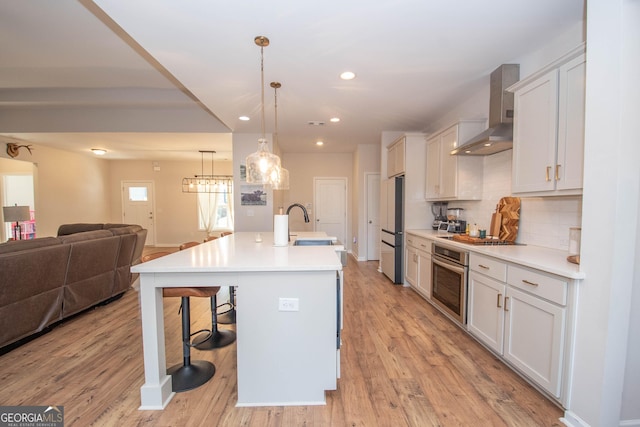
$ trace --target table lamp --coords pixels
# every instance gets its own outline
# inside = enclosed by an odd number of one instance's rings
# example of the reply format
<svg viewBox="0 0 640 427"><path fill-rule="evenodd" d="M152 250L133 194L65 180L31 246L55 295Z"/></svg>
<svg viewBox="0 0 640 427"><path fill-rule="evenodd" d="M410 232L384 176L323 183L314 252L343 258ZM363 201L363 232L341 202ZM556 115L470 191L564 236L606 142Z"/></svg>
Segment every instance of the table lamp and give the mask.
<svg viewBox="0 0 640 427"><path fill-rule="evenodd" d="M14 240L18 240L21 239L21 228L19 222L22 221L26 221L30 220L30 211L29 206L4 206L3 209L4 222L15 222L13 229L14 236Z"/></svg>

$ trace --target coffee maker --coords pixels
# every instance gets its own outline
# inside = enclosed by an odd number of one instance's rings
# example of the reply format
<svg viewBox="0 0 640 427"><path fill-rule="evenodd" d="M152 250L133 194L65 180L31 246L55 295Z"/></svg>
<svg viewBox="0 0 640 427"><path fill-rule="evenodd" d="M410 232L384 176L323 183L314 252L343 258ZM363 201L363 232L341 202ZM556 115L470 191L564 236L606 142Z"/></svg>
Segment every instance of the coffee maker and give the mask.
<svg viewBox="0 0 640 427"><path fill-rule="evenodd" d="M447 208L447 219L449 225L447 229L448 232L459 233L465 233L466 229L466 221L460 219L462 214L463 208Z"/></svg>
<svg viewBox="0 0 640 427"><path fill-rule="evenodd" d="M447 222L447 214L448 202L433 202L431 206L431 210L434 216L434 220L432 224L432 229L437 230L442 222Z"/></svg>

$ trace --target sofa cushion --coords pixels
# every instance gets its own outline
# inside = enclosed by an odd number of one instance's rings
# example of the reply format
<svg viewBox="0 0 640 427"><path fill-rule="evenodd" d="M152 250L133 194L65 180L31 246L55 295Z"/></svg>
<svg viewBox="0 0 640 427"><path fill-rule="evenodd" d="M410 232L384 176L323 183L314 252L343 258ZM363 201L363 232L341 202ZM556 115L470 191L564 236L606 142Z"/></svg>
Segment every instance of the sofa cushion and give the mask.
<svg viewBox="0 0 640 427"><path fill-rule="evenodd" d="M11 241L4 243L0 244L0 254L22 251L29 250L55 245L60 245L61 241L54 237L46 237L42 238L27 240L21 240Z"/></svg>
<svg viewBox="0 0 640 427"><path fill-rule="evenodd" d="M103 229L103 223L73 223L71 224L64 224L59 227L57 234L57 236L68 235L87 231L99 230Z"/></svg>
<svg viewBox="0 0 640 427"><path fill-rule="evenodd" d="M107 227L108 224L105 224L105 229L109 231L114 235L133 234L142 229L142 227L138 225L126 225L118 227Z"/></svg>
<svg viewBox="0 0 640 427"><path fill-rule="evenodd" d="M74 234L69 236L58 237L71 245L71 250L64 289L63 310L63 318L71 315L105 300L111 297L115 278L115 271L118 251L120 244L120 238L111 234L108 230L101 230Z"/></svg>
<svg viewBox="0 0 640 427"><path fill-rule="evenodd" d="M80 232L74 234L59 236L58 238L61 242L66 244L78 242L82 241L98 239L103 238L113 237L113 235L110 231L106 230L97 230L93 231Z"/></svg>
<svg viewBox="0 0 640 427"><path fill-rule="evenodd" d="M60 245L57 239L52 238L56 243L25 251L0 254L0 270L2 278L0 282L0 318L2 325L0 329L0 345L4 346L41 330L62 318L62 298L70 249L70 245Z"/></svg>

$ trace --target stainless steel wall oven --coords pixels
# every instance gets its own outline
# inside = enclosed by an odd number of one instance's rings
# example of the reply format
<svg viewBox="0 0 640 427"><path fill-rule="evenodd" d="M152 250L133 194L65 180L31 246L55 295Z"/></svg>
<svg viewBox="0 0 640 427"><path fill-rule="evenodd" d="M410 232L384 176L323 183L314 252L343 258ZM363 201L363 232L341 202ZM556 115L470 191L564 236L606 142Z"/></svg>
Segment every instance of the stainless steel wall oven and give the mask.
<svg viewBox="0 0 640 427"><path fill-rule="evenodd" d="M437 307L461 324L466 324L466 309L467 287L468 265L468 252L434 243L432 245L432 291L431 298Z"/></svg>

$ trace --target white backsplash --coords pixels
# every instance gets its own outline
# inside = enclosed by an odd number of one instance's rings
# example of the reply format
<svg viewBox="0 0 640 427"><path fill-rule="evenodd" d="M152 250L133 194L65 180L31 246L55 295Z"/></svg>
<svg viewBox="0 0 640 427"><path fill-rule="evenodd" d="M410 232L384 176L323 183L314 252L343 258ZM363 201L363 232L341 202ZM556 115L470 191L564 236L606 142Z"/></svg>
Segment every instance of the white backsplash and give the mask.
<svg viewBox="0 0 640 427"><path fill-rule="evenodd" d="M582 199L579 195L570 197L549 197L521 198L520 221L517 242L533 245L564 250L568 250L569 238L569 227L581 226L582 206ZM475 223L481 228L489 229L491 217L501 197L511 196L511 182L512 150L507 151L484 157L483 197L482 201L466 202L449 202L449 207L464 207L462 218L471 224Z"/></svg>

